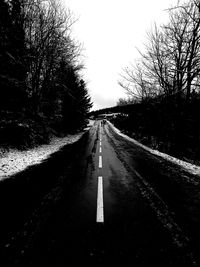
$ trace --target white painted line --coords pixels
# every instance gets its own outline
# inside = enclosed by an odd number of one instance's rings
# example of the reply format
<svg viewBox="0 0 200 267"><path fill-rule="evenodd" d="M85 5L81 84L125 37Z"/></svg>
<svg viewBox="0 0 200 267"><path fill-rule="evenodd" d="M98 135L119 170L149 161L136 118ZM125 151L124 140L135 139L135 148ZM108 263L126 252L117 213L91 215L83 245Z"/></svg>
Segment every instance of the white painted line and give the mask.
<svg viewBox="0 0 200 267"><path fill-rule="evenodd" d="M100 140L100 142L100 147L102 144Z"/></svg>
<svg viewBox="0 0 200 267"><path fill-rule="evenodd" d="M100 147L99 149L99 153L102 153L102 148Z"/></svg>
<svg viewBox="0 0 200 267"><path fill-rule="evenodd" d="M97 200L97 205L96 222L99 223L103 223L104 221L104 215L103 198L103 179L100 175L98 178L98 183Z"/></svg>
<svg viewBox="0 0 200 267"><path fill-rule="evenodd" d="M99 168L102 168L102 156L99 156Z"/></svg>

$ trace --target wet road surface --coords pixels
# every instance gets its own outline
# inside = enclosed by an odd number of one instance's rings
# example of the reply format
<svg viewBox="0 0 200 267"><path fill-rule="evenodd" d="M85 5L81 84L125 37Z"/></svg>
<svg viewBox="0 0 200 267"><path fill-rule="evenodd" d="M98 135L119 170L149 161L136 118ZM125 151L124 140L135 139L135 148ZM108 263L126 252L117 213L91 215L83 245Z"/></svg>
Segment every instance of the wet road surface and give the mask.
<svg viewBox="0 0 200 267"><path fill-rule="evenodd" d="M0 234L2 241L0 249L2 253L1 258L5 266L80 266L84 265L95 266L110 264L117 266L198 266L200 251L198 247L200 236L198 229L200 220L199 181L197 177L188 174L176 166L151 154L115 133L109 123L104 124L100 121L96 121L94 125L81 141L74 146L63 148L42 166L31 168L7 182L0 184L1 202L0 207L5 218L0 223Z"/></svg>

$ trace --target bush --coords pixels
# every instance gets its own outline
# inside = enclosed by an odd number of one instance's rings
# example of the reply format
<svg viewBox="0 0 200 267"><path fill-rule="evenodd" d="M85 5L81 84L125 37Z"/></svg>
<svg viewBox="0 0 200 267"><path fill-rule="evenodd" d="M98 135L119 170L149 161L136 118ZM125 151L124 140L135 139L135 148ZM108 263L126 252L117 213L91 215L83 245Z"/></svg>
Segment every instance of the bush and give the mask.
<svg viewBox="0 0 200 267"><path fill-rule="evenodd" d="M18 149L23 149L44 143L47 143L49 140L49 136L44 126L40 124L33 121L27 120L25 121L5 121L1 122L0 127L0 145L4 147L14 147Z"/></svg>

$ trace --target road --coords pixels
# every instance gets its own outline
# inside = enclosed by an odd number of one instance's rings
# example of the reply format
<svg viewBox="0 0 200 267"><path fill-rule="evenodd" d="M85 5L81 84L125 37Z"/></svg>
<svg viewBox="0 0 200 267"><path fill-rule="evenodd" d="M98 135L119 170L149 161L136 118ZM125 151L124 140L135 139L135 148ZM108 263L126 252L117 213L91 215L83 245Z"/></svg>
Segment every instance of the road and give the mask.
<svg viewBox="0 0 200 267"><path fill-rule="evenodd" d="M199 247L200 235L199 227L200 219L200 187L199 178L186 172L177 166L148 152L118 135L107 122L96 121L93 126L76 145L67 146L53 156L42 165L30 169L0 184L0 209L2 213L2 219L0 223L0 246L2 266L84 266L103 266L107 264L118 266L198 266L200 251Z"/></svg>

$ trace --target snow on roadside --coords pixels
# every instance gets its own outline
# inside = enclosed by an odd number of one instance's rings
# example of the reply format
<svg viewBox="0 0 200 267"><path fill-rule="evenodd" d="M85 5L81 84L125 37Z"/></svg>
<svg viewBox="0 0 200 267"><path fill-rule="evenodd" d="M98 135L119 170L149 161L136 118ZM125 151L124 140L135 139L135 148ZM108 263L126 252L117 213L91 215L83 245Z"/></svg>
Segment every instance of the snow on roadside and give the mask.
<svg viewBox="0 0 200 267"><path fill-rule="evenodd" d="M199 175L200 177L200 166L195 165L182 160L176 158L164 153L157 150L154 150L140 143L134 139L129 137L128 136L124 134L111 123L107 121L114 131L121 136L139 146L151 153L155 155L159 156L167 160L177 164L183 168L187 171L195 175Z"/></svg>
<svg viewBox="0 0 200 267"><path fill-rule="evenodd" d="M86 128L84 129L85 131L90 129L94 124L95 120L93 120L89 119L88 122L88 124Z"/></svg>
<svg viewBox="0 0 200 267"><path fill-rule="evenodd" d="M13 149L1 156L0 154L0 180L7 178L10 176L15 174L23 170L29 166L41 163L43 160L47 159L50 155L51 154L57 151L62 147L68 144L72 144L80 139L84 132L74 135L68 135L67 137L61 138L56 137L51 140L50 144L47 144L39 146L38 147L23 151L18 151L20 150Z"/></svg>
<svg viewBox="0 0 200 267"><path fill-rule="evenodd" d="M93 120L89 119L88 127L92 127L94 125L95 121L96 120Z"/></svg>

